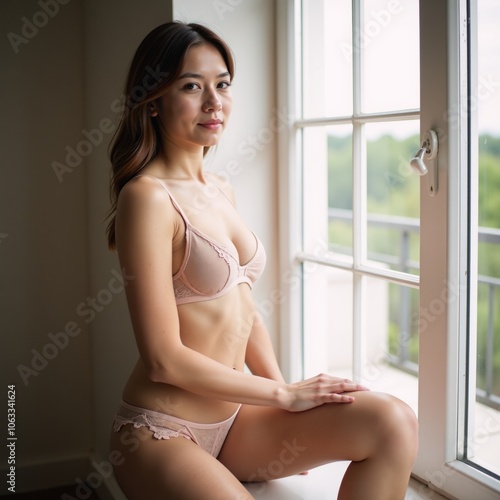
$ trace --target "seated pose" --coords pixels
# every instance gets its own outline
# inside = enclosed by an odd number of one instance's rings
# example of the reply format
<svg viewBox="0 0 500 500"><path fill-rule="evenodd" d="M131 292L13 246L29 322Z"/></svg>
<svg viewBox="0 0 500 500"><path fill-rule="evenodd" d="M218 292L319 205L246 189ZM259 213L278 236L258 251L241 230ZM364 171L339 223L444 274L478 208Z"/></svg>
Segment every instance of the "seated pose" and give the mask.
<svg viewBox="0 0 500 500"><path fill-rule="evenodd" d="M126 288L128 307L140 356L125 386L112 428L110 447L122 457L114 469L115 477L128 500L185 499L228 500L253 498L242 484L298 474L332 461L351 460L340 487L340 499L377 500L403 499L417 448L417 424L414 414L403 402L389 395L371 392L355 382L323 374L300 382L286 383L280 371L268 333L252 299L252 286L263 271L266 253L259 239L240 218L228 183L203 169L204 155L219 142L231 114L234 65L229 48L214 32L200 25L175 22L161 25L146 36L132 60L125 89L124 113L111 147L113 205L108 230L109 246L118 252L120 264L129 279Z"/></svg>

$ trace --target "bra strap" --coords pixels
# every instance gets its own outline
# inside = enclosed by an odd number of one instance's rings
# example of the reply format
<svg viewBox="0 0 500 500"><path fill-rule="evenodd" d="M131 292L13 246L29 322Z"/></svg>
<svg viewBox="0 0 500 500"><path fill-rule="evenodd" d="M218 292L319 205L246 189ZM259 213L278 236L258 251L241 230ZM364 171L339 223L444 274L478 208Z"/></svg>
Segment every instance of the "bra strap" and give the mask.
<svg viewBox="0 0 500 500"><path fill-rule="evenodd" d="M187 217L182 209L175 199L171 192L170 191L162 181L162 180L156 177L149 174L139 174L134 177L139 177L143 176L145 177L149 177L156 180L163 188L167 193L174 207L179 213L186 224L188 226L190 226L190 223Z"/></svg>

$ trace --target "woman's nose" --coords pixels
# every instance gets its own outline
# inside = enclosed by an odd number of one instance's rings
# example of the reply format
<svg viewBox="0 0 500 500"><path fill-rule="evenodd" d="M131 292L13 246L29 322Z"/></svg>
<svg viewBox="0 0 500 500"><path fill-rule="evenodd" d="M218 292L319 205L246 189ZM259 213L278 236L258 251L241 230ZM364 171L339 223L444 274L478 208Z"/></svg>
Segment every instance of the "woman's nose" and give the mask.
<svg viewBox="0 0 500 500"><path fill-rule="evenodd" d="M204 111L208 112L209 111L218 111L222 108L222 104L220 99L216 92L212 91L211 91L206 100L204 104Z"/></svg>

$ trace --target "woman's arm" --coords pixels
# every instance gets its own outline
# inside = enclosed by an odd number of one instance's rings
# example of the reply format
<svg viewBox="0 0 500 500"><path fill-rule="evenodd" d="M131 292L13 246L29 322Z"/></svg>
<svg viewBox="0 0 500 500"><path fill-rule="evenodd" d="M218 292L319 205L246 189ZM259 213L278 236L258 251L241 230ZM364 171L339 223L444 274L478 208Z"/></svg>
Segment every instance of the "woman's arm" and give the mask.
<svg viewBox="0 0 500 500"><path fill-rule="evenodd" d="M248 342L245 361L252 374L280 382L285 382L278 364L274 351L271 340L265 325L260 315L257 312L255 318Z"/></svg>
<svg viewBox="0 0 500 500"><path fill-rule="evenodd" d="M128 183L121 191L117 209L116 225L117 247L122 268L128 274L135 277L127 283L126 294L133 328L141 358L151 380L174 385L197 394L216 399L249 404L274 406L292 410L304 410L328 402L350 402L353 398L341 393L359 390L357 384L324 375L294 385L236 371L206 356L183 345L180 335L179 324L172 279L172 248L183 241L184 228L172 205L166 192L155 180L147 177L140 177Z"/></svg>

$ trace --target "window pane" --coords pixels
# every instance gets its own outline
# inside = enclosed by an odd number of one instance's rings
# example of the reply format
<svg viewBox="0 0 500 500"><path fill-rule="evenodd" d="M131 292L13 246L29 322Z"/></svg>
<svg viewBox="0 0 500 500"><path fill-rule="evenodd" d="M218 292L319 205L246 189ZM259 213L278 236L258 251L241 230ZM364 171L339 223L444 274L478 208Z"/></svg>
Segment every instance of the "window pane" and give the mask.
<svg viewBox="0 0 500 500"><path fill-rule="evenodd" d="M354 43L362 50L363 85L362 100L362 112L390 111L401 109L415 109L419 107L419 17L418 0L391 1L383 0L363 0L362 5L362 19L359 40Z"/></svg>
<svg viewBox="0 0 500 500"><path fill-rule="evenodd" d="M352 126L339 126L337 127L329 127L327 131L328 151L328 200L329 218L328 235L329 247L334 253L352 255L352 135Z"/></svg>
<svg viewBox="0 0 500 500"><path fill-rule="evenodd" d="M303 91L302 95L303 105L303 114L305 118L330 116L328 117L352 115L352 71L351 0L303 0L303 55Z"/></svg>
<svg viewBox="0 0 500 500"><path fill-rule="evenodd" d="M419 121L414 121L375 123L366 125L367 151L367 211L368 259L382 263L391 269L418 275L419 261L419 244L420 178L412 170L409 163L419 148Z"/></svg>
<svg viewBox="0 0 500 500"><path fill-rule="evenodd" d="M425 333L425 324L419 324L419 295L418 290L404 286L388 283L382 280L370 278L367 282L367 294L370 302L376 295L377 305L368 304L369 315L370 319L366 334L366 363L363 369L363 381L371 390L379 390L393 394L406 402L417 412L418 394L418 337L419 327ZM373 331L373 325L378 325L382 332Z"/></svg>
<svg viewBox="0 0 500 500"><path fill-rule="evenodd" d="M322 372L329 373L336 376L352 377L352 347L353 343L352 326L352 272L330 268L319 264L305 263L303 267L304 299L304 331L303 335L304 357L304 371L305 377L310 377Z"/></svg>
<svg viewBox="0 0 500 500"><path fill-rule="evenodd" d="M471 89L471 110L478 113L478 137L471 139L478 141L478 220L479 230L477 235L478 249L477 318L477 329L476 352L476 367L477 398L469 409L474 424L468 437L468 458L499 475L500 473L500 375L500 125L498 119L500 112L500 96L497 90L497 83L500 79L500 68L498 64L498 28L500 21L500 4L495 0L478 0L478 62L477 89Z"/></svg>
<svg viewBox="0 0 500 500"><path fill-rule="evenodd" d="M304 195L304 248L306 252L322 257L329 253L335 254L335 257L352 256L352 126L307 127L303 131L303 144L304 178L303 183Z"/></svg>
<svg viewBox="0 0 500 500"><path fill-rule="evenodd" d="M366 317L370 318L363 336L365 359L362 369L362 381L371 389L391 393L406 401L416 412L418 400L418 344L419 312L418 291L410 288L389 283L381 279L364 277L366 301L364 307ZM330 268L319 264L305 263L304 268L304 358L305 376L310 377L322 372L353 378L353 285L351 272Z"/></svg>

